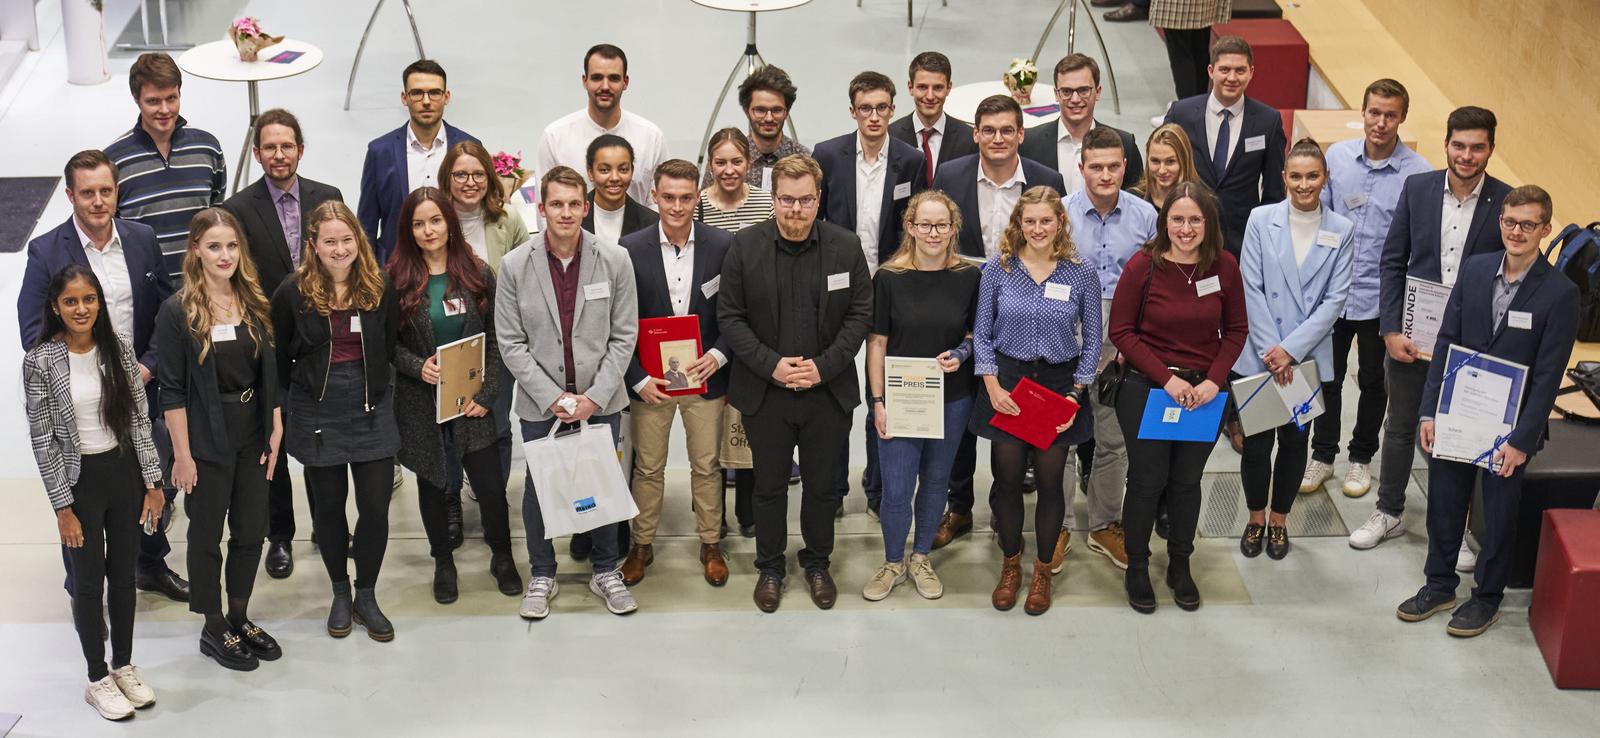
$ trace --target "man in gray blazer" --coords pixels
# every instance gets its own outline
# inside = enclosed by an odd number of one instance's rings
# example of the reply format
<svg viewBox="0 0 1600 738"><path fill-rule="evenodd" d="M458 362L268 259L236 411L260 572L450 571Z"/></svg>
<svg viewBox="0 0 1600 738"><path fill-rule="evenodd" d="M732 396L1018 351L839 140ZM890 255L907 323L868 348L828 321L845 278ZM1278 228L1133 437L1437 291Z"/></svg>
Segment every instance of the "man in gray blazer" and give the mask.
<svg viewBox="0 0 1600 738"><path fill-rule="evenodd" d="M512 407L521 422L523 442L547 436L554 425L607 424L615 439L620 428L620 413L630 403L624 377L635 349L638 315L636 285L631 261L625 249L582 231L580 224L588 208L583 177L569 167L555 166L540 179L540 211L547 224L544 236L517 247L502 259L496 300L497 332L503 361L517 381L518 391ZM543 518L530 473L525 482L523 509L532 575L519 613L526 619L544 618L557 591L554 547L545 537ZM616 615L637 609L616 567L619 556L616 522L593 529L593 575L588 588Z"/></svg>

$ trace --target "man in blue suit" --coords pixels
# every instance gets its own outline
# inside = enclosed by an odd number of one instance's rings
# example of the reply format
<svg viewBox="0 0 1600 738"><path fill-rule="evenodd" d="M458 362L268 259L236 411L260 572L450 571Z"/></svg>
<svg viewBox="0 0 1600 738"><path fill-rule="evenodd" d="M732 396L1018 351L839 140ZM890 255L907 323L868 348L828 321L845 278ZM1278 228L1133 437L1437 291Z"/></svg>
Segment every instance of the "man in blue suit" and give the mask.
<svg viewBox="0 0 1600 738"><path fill-rule="evenodd" d="M412 63L403 70L402 102L409 110L409 123L370 142L363 166L357 215L371 243L380 266L384 265L395 244L398 214L405 197L416 188L424 186L440 187L437 176L440 165L450 147L463 141L479 140L443 121L443 113L450 100L445 70L436 61L424 59Z"/></svg>
<svg viewBox="0 0 1600 738"><path fill-rule="evenodd" d="M17 304L20 340L25 350L40 339L49 281L62 268L72 263L88 264L102 285L103 299L116 332L132 342L148 393L155 391L151 380L159 353L153 337L156 312L174 290L154 231L147 225L114 218L118 200L117 167L101 150L86 150L71 156L65 168L66 192L74 213L63 225L31 241ZM189 585L164 562L170 548L164 529L142 536L136 582L140 589L157 592L177 601L189 601ZM164 460L170 455L170 441L159 413L154 413L154 439ZM71 570L69 561L67 590L71 591ZM168 489L168 511L175 491Z"/></svg>
<svg viewBox="0 0 1600 738"><path fill-rule="evenodd" d="M1404 184L1384 246L1380 264L1379 325L1389 356L1385 366L1388 412L1383 441L1376 509L1367 522L1351 535L1350 546L1365 550L1404 533L1405 496L1413 460L1423 391L1430 364L1403 330L1407 276L1452 287L1462 266L1471 256L1502 251L1503 245L1496 223L1502 201L1511 188L1485 172L1494 149L1496 119L1492 111L1468 106L1451 112L1447 124L1448 169L1410 176ZM1459 565L1469 572L1473 566L1472 551L1464 545Z"/></svg>
<svg viewBox="0 0 1600 738"><path fill-rule="evenodd" d="M729 373L723 370L731 355L717 324L717 301L723 260L732 242L732 233L692 221L700 197L698 169L688 161L673 159L655 167L653 197L661 222L623 237L620 242L631 258L637 288L639 320L695 315L698 321L701 356L679 368L691 382L704 385L705 393L666 395L667 379L647 374L636 349L624 378L630 389L636 460L631 489L640 512L632 521L633 543L620 571L629 587L643 579L653 556L653 545L661 513L668 448L674 414L682 414L690 466L691 489L705 580L716 587L726 583L729 571L719 545L723 515L722 479L718 465L723 409ZM658 344L649 338L653 328L641 324L639 346Z"/></svg>
<svg viewBox="0 0 1600 738"><path fill-rule="evenodd" d="M1280 114L1275 109L1244 96L1253 75L1253 53L1248 43L1237 36L1224 36L1211 45L1209 72L1213 91L1174 102L1164 121L1181 126L1191 142L1194 164L1202 182L1219 197L1226 250L1238 257L1250 213L1256 206L1282 201L1286 195L1282 179L1287 145Z"/></svg>
<svg viewBox="0 0 1600 738"><path fill-rule="evenodd" d="M1576 339L1579 304L1578 288L1541 257L1540 243L1551 233L1552 200L1544 190L1532 184L1511 190L1499 211L1498 230L1506 252L1466 257L1447 305L1435 350L1442 355L1450 345L1527 366L1520 407L1510 435L1496 441L1491 460L1499 469L1482 474L1482 518L1487 529L1471 599L1453 615L1446 632L1459 637L1478 636L1496 622L1504 590L1510 578L1521 489L1526 465L1548 436L1548 419ZM1426 585L1396 611L1401 620L1416 622L1454 606L1458 581L1456 560L1480 467L1470 463L1435 458L1429 468L1430 492L1427 519L1429 549L1425 567ZM1420 429L1423 448L1431 453L1435 435L1434 408L1438 407L1447 369L1443 361L1431 363L1423 395L1424 413Z"/></svg>

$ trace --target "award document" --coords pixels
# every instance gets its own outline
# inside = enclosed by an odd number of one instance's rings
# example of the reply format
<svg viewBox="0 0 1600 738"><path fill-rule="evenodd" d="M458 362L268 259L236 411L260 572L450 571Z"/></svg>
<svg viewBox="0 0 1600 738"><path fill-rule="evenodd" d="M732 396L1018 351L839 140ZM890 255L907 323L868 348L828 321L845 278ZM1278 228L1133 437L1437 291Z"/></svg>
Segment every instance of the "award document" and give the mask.
<svg viewBox="0 0 1600 738"><path fill-rule="evenodd" d="M698 316L693 315L644 319L639 320L637 348L641 366L649 376L668 380L660 391L671 396L706 393L708 389L705 384L692 378L686 369L702 356Z"/></svg>
<svg viewBox="0 0 1600 738"><path fill-rule="evenodd" d="M1527 367L1451 344L1446 355L1446 366L1435 417L1434 458L1473 464L1498 472L1498 466L1493 464L1495 452L1503 445L1515 426L1527 375Z"/></svg>
<svg viewBox="0 0 1600 738"><path fill-rule="evenodd" d="M443 423L462 416L466 405L481 389L483 382L486 343L484 333L479 333L439 347L437 351L440 381L436 388L436 422Z"/></svg>
<svg viewBox="0 0 1600 738"><path fill-rule="evenodd" d="M1451 288L1445 285L1412 277L1407 278L1403 307L1402 326L1403 334L1412 340L1422 358L1432 360L1437 333L1440 329Z"/></svg>
<svg viewBox="0 0 1600 738"><path fill-rule="evenodd" d="M886 431L890 437L944 439L944 373L936 359L887 356L885 360L885 406L887 410Z"/></svg>

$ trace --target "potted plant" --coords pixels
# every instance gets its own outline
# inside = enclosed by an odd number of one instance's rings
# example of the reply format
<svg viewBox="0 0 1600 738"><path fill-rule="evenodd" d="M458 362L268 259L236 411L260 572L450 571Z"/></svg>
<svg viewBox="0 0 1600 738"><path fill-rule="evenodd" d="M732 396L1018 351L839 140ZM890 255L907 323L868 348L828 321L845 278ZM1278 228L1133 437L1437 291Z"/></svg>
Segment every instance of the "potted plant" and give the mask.
<svg viewBox="0 0 1600 738"><path fill-rule="evenodd" d="M274 37L266 35L258 19L251 17L245 17L234 22L229 29L229 35L238 50L240 60L247 62L256 61L260 50L277 44L283 41L283 36Z"/></svg>
<svg viewBox="0 0 1600 738"><path fill-rule="evenodd" d="M101 83L110 78L106 60L106 46L102 8L102 0L61 0L63 31L68 59L68 81L74 84L87 85Z"/></svg>
<svg viewBox="0 0 1600 738"><path fill-rule="evenodd" d="M1025 106L1031 104L1031 92L1036 82L1038 73L1037 67L1033 61L1024 59L1015 59L1003 76L1003 82L1013 98L1021 105Z"/></svg>

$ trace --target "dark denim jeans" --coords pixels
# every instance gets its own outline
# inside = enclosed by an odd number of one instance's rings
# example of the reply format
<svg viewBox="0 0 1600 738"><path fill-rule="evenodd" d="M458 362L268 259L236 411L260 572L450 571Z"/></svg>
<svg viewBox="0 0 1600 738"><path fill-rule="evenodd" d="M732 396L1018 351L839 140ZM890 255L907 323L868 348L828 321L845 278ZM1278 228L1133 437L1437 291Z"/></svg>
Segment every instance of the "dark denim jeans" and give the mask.
<svg viewBox="0 0 1600 738"><path fill-rule="evenodd" d="M906 538L915 521L914 554L928 555L945 507L952 464L972 407L972 397L967 397L944 404L944 439L891 438L877 439L875 426L869 426L868 432L878 443L883 482L880 521L884 539L886 561L899 562L904 558Z"/></svg>

